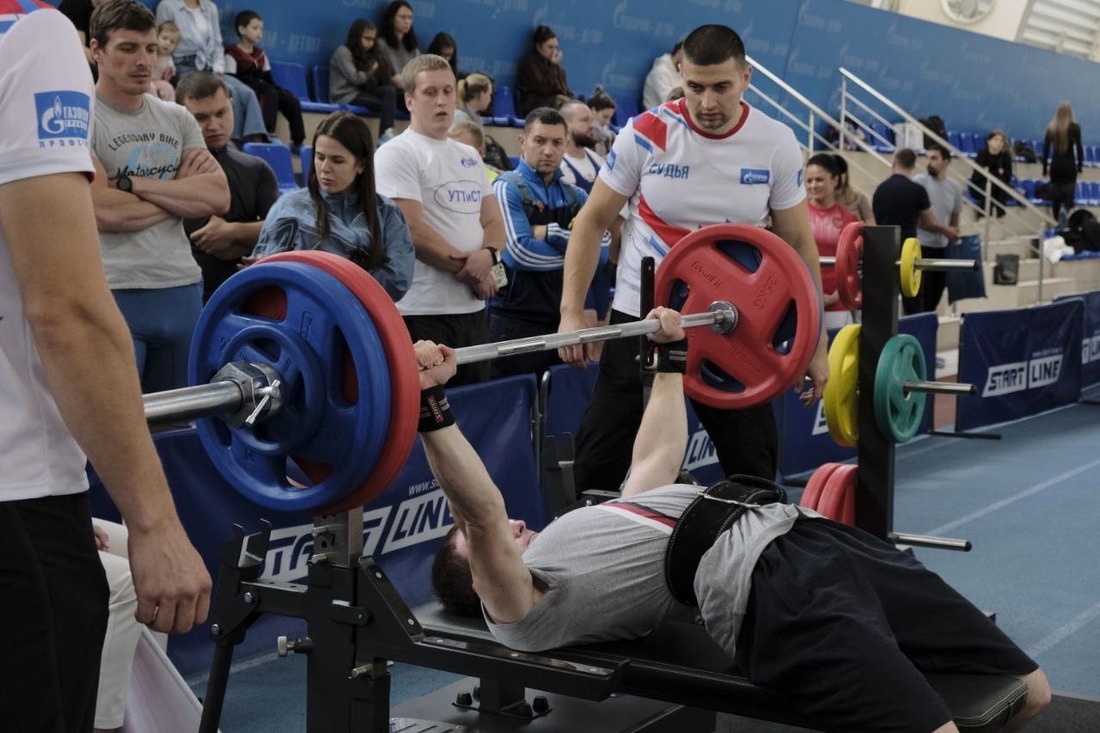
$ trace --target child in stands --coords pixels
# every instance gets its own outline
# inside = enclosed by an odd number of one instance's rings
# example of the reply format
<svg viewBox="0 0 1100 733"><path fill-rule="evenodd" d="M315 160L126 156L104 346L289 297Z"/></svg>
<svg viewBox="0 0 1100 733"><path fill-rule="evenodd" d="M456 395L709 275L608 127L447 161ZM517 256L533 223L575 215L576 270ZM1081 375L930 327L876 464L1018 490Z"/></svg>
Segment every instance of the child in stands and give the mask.
<svg viewBox="0 0 1100 733"><path fill-rule="evenodd" d="M175 93L171 82L176 74L176 68L172 56L181 38L181 34L177 25L171 21L166 21L157 26L157 59L151 83L151 93L166 101L175 101Z"/></svg>
<svg viewBox="0 0 1100 733"><path fill-rule="evenodd" d="M261 106L265 126L269 134L274 134L277 113L281 112L289 123L292 152L298 152L305 138L305 131L299 100L293 93L277 84L272 76L270 63L264 51L258 45L263 37L263 20L255 11L245 10L237 14L234 23L239 38L236 45L226 47L225 60L225 72L235 76L255 92Z"/></svg>

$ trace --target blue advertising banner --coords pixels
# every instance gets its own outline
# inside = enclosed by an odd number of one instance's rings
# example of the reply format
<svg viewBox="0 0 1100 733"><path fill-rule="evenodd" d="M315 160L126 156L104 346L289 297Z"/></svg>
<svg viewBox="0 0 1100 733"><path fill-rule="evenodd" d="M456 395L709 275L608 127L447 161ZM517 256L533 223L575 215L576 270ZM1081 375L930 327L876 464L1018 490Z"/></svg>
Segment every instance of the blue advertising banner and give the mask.
<svg viewBox="0 0 1100 733"><path fill-rule="evenodd" d="M260 517L272 523L270 543L261 578L277 582L299 582L304 579L313 543L312 518L304 514L275 512L245 499L222 478L208 458L194 429L159 433L154 438L172 488L182 523L206 562L212 576L217 576L220 545L232 535L232 525L240 524L249 532L258 531ZM447 390L458 423L502 491L510 516L526 519L533 528L541 528L548 520L541 496L531 433L536 388L532 375ZM453 523L441 490L431 474L419 438L402 472L386 490L363 510L364 553L377 559L409 606L417 606L430 600L429 569L439 540ZM206 668L212 651L207 625L184 636L172 637L169 649L171 658L184 675ZM245 655L271 648L275 634L299 634L305 629L302 621L265 615L252 627L239 653ZM93 475L93 513L115 520L118 515L102 487Z"/></svg>
<svg viewBox="0 0 1100 733"><path fill-rule="evenodd" d="M965 430L1019 418L1078 401L1081 389L1081 351L1084 304L1079 298L1027 309L965 314L960 336L959 381L977 385L978 395L958 399L956 430Z"/></svg>
<svg viewBox="0 0 1100 733"><path fill-rule="evenodd" d="M784 478L811 471L827 462L842 462L855 457L857 449L838 445L829 434L822 401L809 408L802 404L795 392L787 392L782 399L780 427L780 473ZM935 314L928 313L899 318L898 333L910 334L917 338L924 352L928 375L934 374L936 340L938 320ZM932 402L930 398L919 432L925 433L933 428ZM829 331L830 346L837 331Z"/></svg>
<svg viewBox="0 0 1100 733"><path fill-rule="evenodd" d="M1084 389L1100 382L1100 290L1089 293L1055 298L1055 302L1073 299L1082 301L1084 306L1082 333L1081 384Z"/></svg>

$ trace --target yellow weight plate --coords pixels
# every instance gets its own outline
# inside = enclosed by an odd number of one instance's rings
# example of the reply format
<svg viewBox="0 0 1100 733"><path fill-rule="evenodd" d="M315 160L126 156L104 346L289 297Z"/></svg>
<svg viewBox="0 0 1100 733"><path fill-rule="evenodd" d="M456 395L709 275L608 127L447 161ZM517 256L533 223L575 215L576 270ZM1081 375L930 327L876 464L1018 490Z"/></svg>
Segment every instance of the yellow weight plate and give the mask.
<svg viewBox="0 0 1100 733"><path fill-rule="evenodd" d="M922 272L916 268L916 260L921 257L921 250L919 242L916 238L908 238L903 242L900 265L900 287L902 295L909 297L916 297L920 289Z"/></svg>
<svg viewBox="0 0 1100 733"><path fill-rule="evenodd" d="M836 335L829 351L828 361L830 374L825 389L823 399L825 417L829 432L837 444L845 446L855 446L858 440L858 398L859 344L860 326L854 324L843 327Z"/></svg>

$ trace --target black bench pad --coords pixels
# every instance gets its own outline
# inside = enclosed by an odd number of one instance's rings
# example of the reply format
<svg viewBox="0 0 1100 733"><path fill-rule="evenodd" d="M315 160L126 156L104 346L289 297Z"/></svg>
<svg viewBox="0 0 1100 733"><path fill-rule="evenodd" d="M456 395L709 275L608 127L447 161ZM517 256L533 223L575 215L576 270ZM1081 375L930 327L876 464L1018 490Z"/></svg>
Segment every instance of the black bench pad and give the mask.
<svg viewBox="0 0 1100 733"><path fill-rule="evenodd" d="M759 687L732 671L733 664L728 656L698 624L672 623L662 627L646 638L619 642L608 642L553 650L554 657L596 665L614 665L626 658L630 661L615 692L808 728L817 728L816 724L799 715L785 696L769 689ZM1024 707L1027 691L1026 685L1015 677L972 674L927 674L928 680L944 698L960 731L990 733L1000 729ZM415 615L428 634L493 640L482 620L457 617L446 613L439 604L433 603L414 609Z"/></svg>

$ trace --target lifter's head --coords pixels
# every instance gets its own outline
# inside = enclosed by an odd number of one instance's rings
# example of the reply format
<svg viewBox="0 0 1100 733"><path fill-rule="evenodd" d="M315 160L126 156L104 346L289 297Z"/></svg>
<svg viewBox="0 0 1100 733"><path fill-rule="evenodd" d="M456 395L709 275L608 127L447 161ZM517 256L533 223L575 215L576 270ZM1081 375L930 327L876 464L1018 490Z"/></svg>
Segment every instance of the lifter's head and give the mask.
<svg viewBox="0 0 1100 733"><path fill-rule="evenodd" d="M448 532L435 556L431 571L431 582L434 594L448 612L456 615L477 617L482 615L480 600L473 587L473 579L468 557L466 539L457 524ZM509 531L520 553L525 551L538 534L528 528L523 520L509 520Z"/></svg>

